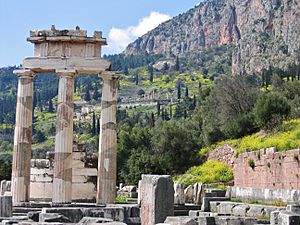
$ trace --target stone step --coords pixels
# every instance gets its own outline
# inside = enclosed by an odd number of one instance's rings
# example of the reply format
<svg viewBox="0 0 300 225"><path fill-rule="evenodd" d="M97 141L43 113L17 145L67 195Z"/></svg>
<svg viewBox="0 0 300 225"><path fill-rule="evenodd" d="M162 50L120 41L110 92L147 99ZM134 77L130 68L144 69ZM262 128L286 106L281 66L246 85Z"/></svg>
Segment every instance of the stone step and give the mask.
<svg viewBox="0 0 300 225"><path fill-rule="evenodd" d="M11 215L16 216L27 216L27 213L14 213Z"/></svg>
<svg viewBox="0 0 300 225"><path fill-rule="evenodd" d="M27 213L31 211L41 211L41 208L32 208L28 207L30 208L24 207L13 207L13 213Z"/></svg>
<svg viewBox="0 0 300 225"><path fill-rule="evenodd" d="M188 216L189 214L189 210L174 210L174 216Z"/></svg>

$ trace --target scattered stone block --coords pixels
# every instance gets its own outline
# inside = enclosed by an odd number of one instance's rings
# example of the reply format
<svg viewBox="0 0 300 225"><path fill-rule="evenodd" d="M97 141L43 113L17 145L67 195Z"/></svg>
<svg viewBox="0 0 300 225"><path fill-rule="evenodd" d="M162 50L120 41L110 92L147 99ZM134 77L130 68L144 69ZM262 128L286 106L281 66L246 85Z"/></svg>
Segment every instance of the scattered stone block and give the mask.
<svg viewBox="0 0 300 225"><path fill-rule="evenodd" d="M172 225L198 225L198 223L194 218L186 216L181 216L179 217L167 217L165 221L165 223Z"/></svg>
<svg viewBox="0 0 300 225"><path fill-rule="evenodd" d="M193 185L189 185L184 191L185 199L185 203L193 203L193 202L194 198L193 200L194 187Z"/></svg>
<svg viewBox="0 0 300 225"><path fill-rule="evenodd" d="M11 217L12 215L12 196L0 196L0 217Z"/></svg>
<svg viewBox="0 0 300 225"><path fill-rule="evenodd" d="M280 213L278 215L278 225L299 225L300 223L300 215L292 213L293 212L284 211L280 211Z"/></svg>
<svg viewBox="0 0 300 225"><path fill-rule="evenodd" d="M218 216L216 217L215 218L215 224L218 225L252 225L256 224L256 220L257 221L255 218L251 218L228 216Z"/></svg>
<svg viewBox="0 0 300 225"><path fill-rule="evenodd" d="M39 216L39 221L42 222L56 222L69 223L72 221L67 217L66 217L59 213L40 213Z"/></svg>
<svg viewBox="0 0 300 225"><path fill-rule="evenodd" d="M184 186L184 184L180 182L174 184L174 189L175 193L174 194L174 204L178 205L182 205L185 204Z"/></svg>
<svg viewBox="0 0 300 225"><path fill-rule="evenodd" d="M28 218L36 222L39 222L39 213L40 215L41 211L30 211L32 212L28 212L27 215Z"/></svg>
<svg viewBox="0 0 300 225"><path fill-rule="evenodd" d="M77 223L84 217L83 210L82 208L68 207L59 207L55 208L44 208L43 207L42 212L40 215L40 221L43 222L67 222L69 221L62 221L56 220L57 221L50 220L52 221L46 220L41 220L41 215L43 219L44 214L53 214L53 218L54 217L57 215L54 214L58 214L57 216L61 215L63 216L62 219L66 218L70 221L69 222L76 223ZM45 218L47 218L47 215L45 215Z"/></svg>
<svg viewBox="0 0 300 225"><path fill-rule="evenodd" d="M236 205L232 210L234 216L239 216L246 217L246 215L249 209L250 209L249 205L243 204L238 204L240 205Z"/></svg>
<svg viewBox="0 0 300 225"><path fill-rule="evenodd" d="M215 217L209 216L200 216L202 217L198 217L197 220L199 225L215 225Z"/></svg>
<svg viewBox="0 0 300 225"><path fill-rule="evenodd" d="M6 184L6 192L11 192L11 181L7 181Z"/></svg>
<svg viewBox="0 0 300 225"><path fill-rule="evenodd" d="M197 205L201 205L202 203L202 199L204 195L204 188L202 183L196 183L194 184L193 195L193 203Z"/></svg>
<svg viewBox="0 0 300 225"><path fill-rule="evenodd" d="M174 190L172 178L171 176L167 175L162 176L158 175L142 175L141 190L141 225L151 225L164 222L167 217L174 215Z"/></svg>
<svg viewBox="0 0 300 225"><path fill-rule="evenodd" d="M274 211L270 213L270 224L273 225L278 225L278 218L280 211Z"/></svg>
<svg viewBox="0 0 300 225"><path fill-rule="evenodd" d="M249 209L246 214L247 217L258 218L262 216L265 216L264 210L264 206L256 205L251 205Z"/></svg>
<svg viewBox="0 0 300 225"><path fill-rule="evenodd" d="M113 222L113 220L111 219L102 218L88 217L83 217L79 222L78 224L81 225L87 225L93 223L102 223Z"/></svg>
<svg viewBox="0 0 300 225"><path fill-rule="evenodd" d="M0 196L3 196L7 189L6 187L7 185L7 181L6 180L2 180L0 184Z"/></svg>
<svg viewBox="0 0 300 225"><path fill-rule="evenodd" d="M222 201L227 201L231 199L227 197L203 197L203 201L201 206L201 210L205 212L210 212L208 211L215 212L217 211L216 207L214 210L211 210L210 202L219 202L213 205L217 206L221 203L218 203Z"/></svg>
<svg viewBox="0 0 300 225"><path fill-rule="evenodd" d="M286 208L287 211L297 214L300 214L300 205L288 205Z"/></svg>

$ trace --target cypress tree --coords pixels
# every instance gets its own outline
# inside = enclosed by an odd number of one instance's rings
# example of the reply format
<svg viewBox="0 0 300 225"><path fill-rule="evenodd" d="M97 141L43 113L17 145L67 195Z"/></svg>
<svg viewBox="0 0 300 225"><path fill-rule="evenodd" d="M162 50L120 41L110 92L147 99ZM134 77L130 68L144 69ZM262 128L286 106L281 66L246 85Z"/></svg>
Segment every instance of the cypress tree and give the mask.
<svg viewBox="0 0 300 225"><path fill-rule="evenodd" d="M159 118L161 110L160 107L160 102L158 100L157 105L157 115Z"/></svg>
<svg viewBox="0 0 300 225"><path fill-rule="evenodd" d="M95 112L93 112L92 123L92 132L93 136L96 135L96 119Z"/></svg>
<svg viewBox="0 0 300 225"><path fill-rule="evenodd" d="M50 99L49 102L48 112L51 113L55 112L54 111L54 109L52 99Z"/></svg>
<svg viewBox="0 0 300 225"><path fill-rule="evenodd" d="M155 117L153 112L151 112L150 121L150 126L153 127L155 126Z"/></svg>
<svg viewBox="0 0 300 225"><path fill-rule="evenodd" d="M101 119L97 118L97 127L96 132L99 136L100 130L100 120Z"/></svg>
<svg viewBox="0 0 300 225"><path fill-rule="evenodd" d="M189 93L188 86L186 86L185 95L186 99L187 98L189 97Z"/></svg>
<svg viewBox="0 0 300 225"><path fill-rule="evenodd" d="M178 56L176 57L175 70L178 71L180 70L180 65Z"/></svg>
<svg viewBox="0 0 300 225"><path fill-rule="evenodd" d="M87 84L86 91L84 96L84 100L88 102L91 100L89 87Z"/></svg>
<svg viewBox="0 0 300 225"><path fill-rule="evenodd" d="M181 84L182 83L178 82L177 87L177 98L178 100L181 99Z"/></svg>

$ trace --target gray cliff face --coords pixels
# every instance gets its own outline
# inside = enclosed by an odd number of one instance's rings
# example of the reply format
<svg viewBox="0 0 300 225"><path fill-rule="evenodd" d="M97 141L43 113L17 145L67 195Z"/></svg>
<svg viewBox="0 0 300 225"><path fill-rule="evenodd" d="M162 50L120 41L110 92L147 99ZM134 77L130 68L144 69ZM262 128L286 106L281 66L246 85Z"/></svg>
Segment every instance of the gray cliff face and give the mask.
<svg viewBox="0 0 300 225"><path fill-rule="evenodd" d="M300 0L208 0L194 8L162 24L138 39L127 47L124 53L127 55L150 54L162 54L167 57L174 56L182 57L189 53L205 48L224 45L236 45L233 55L232 69L234 74L249 73L259 72L262 69L270 66L283 67L293 62L298 58L300 46Z"/></svg>

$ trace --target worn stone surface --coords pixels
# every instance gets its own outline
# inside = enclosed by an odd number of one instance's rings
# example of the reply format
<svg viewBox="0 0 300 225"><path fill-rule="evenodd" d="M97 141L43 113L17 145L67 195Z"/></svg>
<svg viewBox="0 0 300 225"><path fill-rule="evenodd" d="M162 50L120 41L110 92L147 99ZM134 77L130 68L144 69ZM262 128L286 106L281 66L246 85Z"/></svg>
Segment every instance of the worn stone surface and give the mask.
<svg viewBox="0 0 300 225"><path fill-rule="evenodd" d="M193 185L189 185L184 191L185 199L185 203L193 203L194 200L193 195L194 191L194 187Z"/></svg>
<svg viewBox="0 0 300 225"><path fill-rule="evenodd" d="M7 187L7 181L6 180L2 180L0 184L0 196L3 196L6 191Z"/></svg>
<svg viewBox="0 0 300 225"><path fill-rule="evenodd" d="M181 216L179 217L167 217L165 221L165 223L172 225L198 225L198 223L195 219L188 216Z"/></svg>
<svg viewBox="0 0 300 225"><path fill-rule="evenodd" d="M69 222L76 223L80 221L84 216L84 213L82 208L66 207L58 207L56 208L44 208L43 207L42 212L40 215L40 220L38 221L46 222ZM52 216L54 220L55 218L55 221L52 220ZM49 217L51 221L48 220ZM46 218L46 220L44 219L41 218ZM57 221L56 219L57 216Z"/></svg>
<svg viewBox="0 0 300 225"><path fill-rule="evenodd" d="M0 217L11 217L12 215L12 196L0 196Z"/></svg>
<svg viewBox="0 0 300 225"><path fill-rule="evenodd" d="M149 175L142 175L141 190L141 225L151 225L164 222L167 216L173 216L174 212L174 193L173 182L171 176Z"/></svg>
<svg viewBox="0 0 300 225"><path fill-rule="evenodd" d="M30 188L30 163L31 155L32 133L32 124L33 90L33 80L35 75L32 71L26 70L17 70L13 72L18 75L19 79L18 86L17 100L16 115L16 120L14 136L14 151L13 155L12 176L12 188L13 202L23 202L29 200Z"/></svg>
<svg viewBox="0 0 300 225"><path fill-rule="evenodd" d="M59 213L43 213L43 212L39 214L39 222L60 222L67 223L71 222L70 218L66 217Z"/></svg>
<svg viewBox="0 0 300 225"><path fill-rule="evenodd" d="M261 193L257 190L251 193L252 197L255 194L262 199L256 199L254 200L262 201L270 199L273 201L280 201L290 203L296 202L300 200L300 177L297 175L300 174L300 169L298 157L297 157L300 153L299 149L292 150L281 152L283 151L278 152L274 147L257 151L242 153L235 159L233 173L234 171L234 182L236 187L250 187L254 189L261 189ZM249 166L248 162L251 158L254 162L254 167L253 169ZM263 189L269 189L268 191L264 191Z"/></svg>
<svg viewBox="0 0 300 225"><path fill-rule="evenodd" d="M113 203L116 197L117 163L117 126L116 122L117 104L117 75L113 76L110 74L103 73L101 76L103 80L102 97L101 107L102 109L101 114L100 129L99 146L98 169L97 191L97 195L96 199L97 203Z"/></svg>
<svg viewBox="0 0 300 225"><path fill-rule="evenodd" d="M274 201L290 203L292 204L295 203L297 204L300 200L300 190L294 189L268 189L260 188L238 187L229 187L226 195L231 198L234 199L240 200L247 201L255 200L267 203L273 203Z"/></svg>
<svg viewBox="0 0 300 225"><path fill-rule="evenodd" d="M216 212L217 208L216 209L217 205L215 203L214 205L216 206L214 210L211 207L211 206L210 202L214 203L218 202L219 205L220 203L220 201L227 201L231 199L227 197L204 197L203 200L201 207L201 210L205 212L210 212L208 211L215 212Z"/></svg>
<svg viewBox="0 0 300 225"><path fill-rule="evenodd" d="M300 215L290 212L286 211L281 211L278 215L278 225L299 225L300 223Z"/></svg>
<svg viewBox="0 0 300 225"><path fill-rule="evenodd" d="M113 220L111 219L102 218L88 217L84 217L77 223L80 225L87 225L93 223L102 223L113 222Z"/></svg>
<svg viewBox="0 0 300 225"><path fill-rule="evenodd" d="M300 205L288 205L286 208L287 211L297 214L300 214Z"/></svg>
<svg viewBox="0 0 300 225"><path fill-rule="evenodd" d="M270 213L270 224L273 225L278 225L278 218L280 211L274 211Z"/></svg>
<svg viewBox="0 0 300 225"><path fill-rule="evenodd" d="M27 215L28 218L36 222L39 222L39 213L40 215L41 211L30 211L32 212L28 212Z"/></svg>
<svg viewBox="0 0 300 225"><path fill-rule="evenodd" d="M180 182L174 184L174 192L175 190L174 197L174 204L181 205L185 204L184 186L184 184Z"/></svg>
<svg viewBox="0 0 300 225"><path fill-rule="evenodd" d="M73 69L73 71L63 70L65 71L58 71L59 77L58 99L56 131L55 144L55 151L54 168L52 201L55 203L70 203L72 200L72 162L73 140L73 109L74 87L74 77L76 73Z"/></svg>
<svg viewBox="0 0 300 225"><path fill-rule="evenodd" d="M201 205L202 203L202 199L204 195L204 188L202 183L196 183L194 184L193 197L193 203L197 205Z"/></svg>

